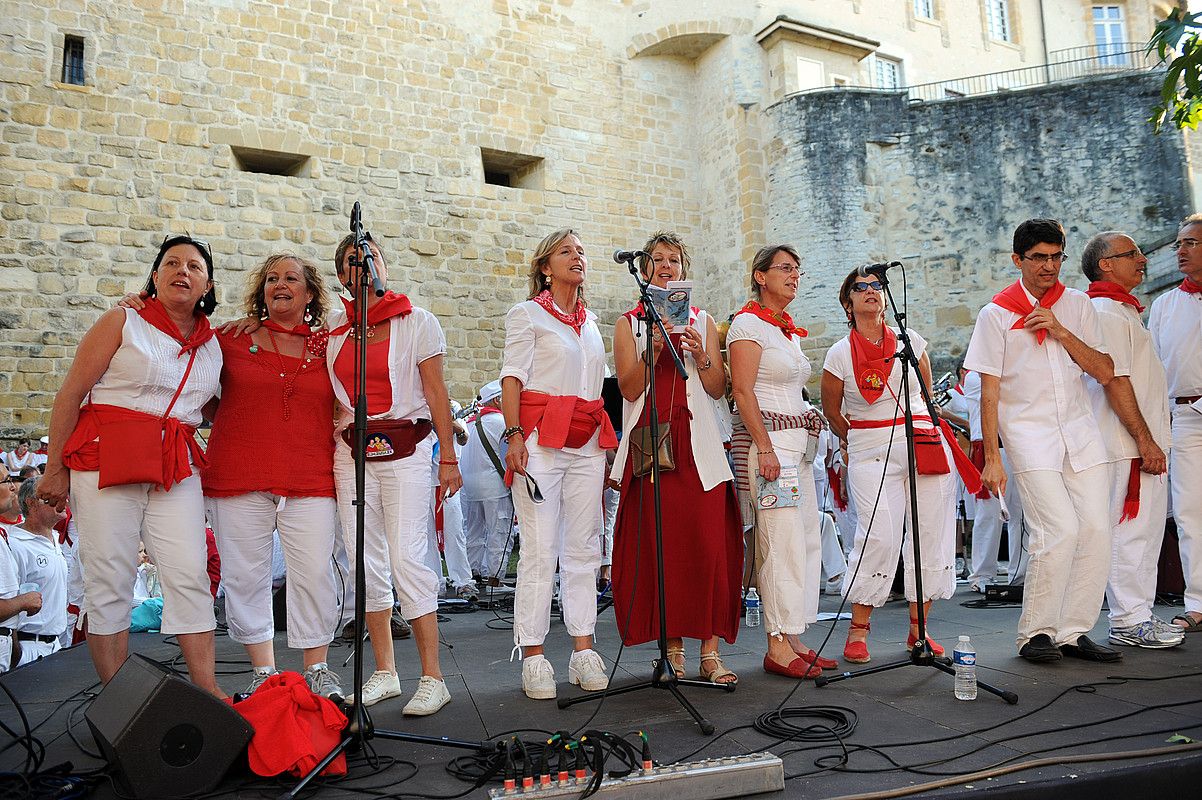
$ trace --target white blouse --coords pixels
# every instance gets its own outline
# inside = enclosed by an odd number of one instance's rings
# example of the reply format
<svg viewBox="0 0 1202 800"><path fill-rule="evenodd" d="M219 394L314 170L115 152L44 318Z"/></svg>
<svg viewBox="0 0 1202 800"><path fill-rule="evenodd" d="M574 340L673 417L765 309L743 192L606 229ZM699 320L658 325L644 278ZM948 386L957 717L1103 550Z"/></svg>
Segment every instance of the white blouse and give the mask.
<svg viewBox="0 0 1202 800"><path fill-rule="evenodd" d="M780 328L750 313L742 313L735 316L727 335L727 346L736 341L753 341L761 347L761 355L757 373L754 394L761 410L791 415L801 415L812 407L802 398L802 390L812 372L811 364L802 351L800 337L794 334L785 337ZM769 432L774 447L803 452L807 449L807 431L799 429Z"/></svg>

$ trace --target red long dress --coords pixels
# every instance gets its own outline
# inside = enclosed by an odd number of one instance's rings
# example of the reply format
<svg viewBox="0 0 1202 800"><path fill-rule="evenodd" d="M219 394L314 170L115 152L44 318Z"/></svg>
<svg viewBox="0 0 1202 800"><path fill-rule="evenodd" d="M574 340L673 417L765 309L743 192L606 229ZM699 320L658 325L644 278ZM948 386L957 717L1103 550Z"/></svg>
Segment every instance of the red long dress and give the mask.
<svg viewBox="0 0 1202 800"><path fill-rule="evenodd" d="M733 644L738 632L743 549L740 513L732 481L726 481L706 492L702 487L691 449L691 425L684 384L666 350L661 352L654 370L660 424L670 426L676 469L661 473L661 484L667 637L705 639L716 635ZM613 570L613 599L618 628L625 645L634 645L657 639L659 624L653 497L650 475L634 479L630 457L624 470L614 535ZM650 423L650 405L645 403L639 425ZM680 334L670 335L673 345L680 350Z"/></svg>

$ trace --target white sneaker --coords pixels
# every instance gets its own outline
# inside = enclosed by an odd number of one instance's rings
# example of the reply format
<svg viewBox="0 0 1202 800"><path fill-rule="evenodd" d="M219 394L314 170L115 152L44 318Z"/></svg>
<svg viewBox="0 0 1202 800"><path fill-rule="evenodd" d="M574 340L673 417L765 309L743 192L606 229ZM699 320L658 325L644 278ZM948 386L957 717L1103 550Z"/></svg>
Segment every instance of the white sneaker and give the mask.
<svg viewBox="0 0 1202 800"><path fill-rule="evenodd" d="M529 698L539 700L552 699L556 698L556 685L553 667L543 654L525 657L522 662L522 679L523 691Z"/></svg>
<svg viewBox="0 0 1202 800"><path fill-rule="evenodd" d="M398 676L394 673L383 671L375 671L364 684L362 688L362 698L365 706L371 706L383 700L401 695ZM347 703L357 703L357 696L352 695L347 698Z"/></svg>
<svg viewBox="0 0 1202 800"><path fill-rule="evenodd" d="M424 674L420 679L418 688L412 698L403 708L403 715L410 716L425 716L433 714L450 702L451 697L444 681Z"/></svg>
<svg viewBox="0 0 1202 800"><path fill-rule="evenodd" d="M599 654L593 649L573 652L569 662L569 682L587 691L599 691L608 687L609 682L603 661Z"/></svg>

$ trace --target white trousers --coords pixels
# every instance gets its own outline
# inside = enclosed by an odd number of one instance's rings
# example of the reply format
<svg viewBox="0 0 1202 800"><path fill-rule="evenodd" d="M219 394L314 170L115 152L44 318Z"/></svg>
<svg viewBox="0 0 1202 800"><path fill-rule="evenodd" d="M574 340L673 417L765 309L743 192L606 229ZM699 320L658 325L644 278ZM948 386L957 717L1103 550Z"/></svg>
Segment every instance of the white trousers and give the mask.
<svg viewBox="0 0 1202 800"><path fill-rule="evenodd" d="M338 609L332 563L337 502L329 497L302 497L284 498L268 492L253 492L237 496L206 498L206 508L222 561L222 583L225 589L227 621L230 638L241 644L256 644L271 641L275 632L272 599L273 531L277 530L287 570L287 638L289 647L301 649L323 646L331 642Z"/></svg>
<svg viewBox="0 0 1202 800"><path fill-rule="evenodd" d="M847 561L840 543L834 518L830 513L820 512L821 558L822 574L825 581L842 575L846 572Z"/></svg>
<svg viewBox="0 0 1202 800"><path fill-rule="evenodd" d="M440 577L425 563L427 544L427 522L433 489L430 485L430 463L434 437L429 436L418 444L414 454L406 458L383 462L370 462L366 464L364 546L365 610L373 612L391 609L395 587L402 616L410 620L436 611ZM339 516L353 583L356 548L355 468L349 447L340 441L336 446L334 470Z"/></svg>
<svg viewBox="0 0 1202 800"><path fill-rule="evenodd" d="M17 666L28 664L59 651L61 648L61 644L57 639L53 642L27 641L21 641L21 658L20 662Z"/></svg>
<svg viewBox="0 0 1202 800"><path fill-rule="evenodd" d="M775 443L774 447L781 465L798 465L800 498L797 506L785 508L756 509L755 537L756 583L762 602L763 622L767 635L802 634L809 624L816 621L821 584L822 544L814 482L808 473L810 465L804 461L804 451L786 449ZM749 453L749 464L758 464L758 450L753 443Z"/></svg>
<svg viewBox="0 0 1202 800"><path fill-rule="evenodd" d="M152 561L157 565L164 603L161 629L162 634L199 633L216 629L207 565L204 505L200 479L196 473L165 492L149 484L132 484L98 489L98 471L71 471L71 505L79 532L79 551L84 573L85 605L90 633L109 635L128 630L139 557L139 540L143 542Z"/></svg>
<svg viewBox="0 0 1202 800"><path fill-rule="evenodd" d="M437 493L435 488L431 486L431 501L430 512L427 518L427 546L425 564L441 579L443 573L442 558L446 563L446 576L455 587L462 587L472 582L471 564L468 557L464 510L459 493L442 500L443 527L443 548L441 555L438 546L435 519L434 498Z"/></svg>
<svg viewBox="0 0 1202 800"><path fill-rule="evenodd" d="M483 514L483 505L481 501L465 497L461 499L464 522L465 544L469 565L474 574L486 575L486 546L487 528Z"/></svg>
<svg viewBox="0 0 1202 800"><path fill-rule="evenodd" d="M1066 457L1062 471L1036 470L1015 474L1025 503L1025 517L1029 535L1029 562L1025 584L1023 608L1018 622L1017 641L1018 648L1038 634L1047 634L1057 644L1074 644L1079 636L1091 630L1097 621L1109 572L1111 548L1110 491L1110 464L1102 464L1075 472Z"/></svg>
<svg viewBox="0 0 1202 800"><path fill-rule="evenodd" d="M482 553L479 572L486 578L504 579L507 573L511 553L516 537L513 503L510 494L505 496L476 501L465 501L465 507L470 504L478 509L472 513L479 515L480 536Z"/></svg>
<svg viewBox="0 0 1202 800"><path fill-rule="evenodd" d="M1174 404L1171 409L1171 426L1172 446L1170 457L1170 479L1173 513L1178 529L1180 553L1185 582L1184 610L1202 614L1202 415L1187 405Z"/></svg>
<svg viewBox="0 0 1202 800"><path fill-rule="evenodd" d="M842 593L853 603L878 607L887 601L892 584L900 549L903 562L905 598L911 602L917 602L911 537L914 527L910 518L908 462L904 436L898 435L891 444L852 454L848 468L849 494L854 497L858 516L857 528ZM916 475L924 601L950 598L956 589L954 564L956 476L951 472L943 475ZM945 442L943 447L950 467L954 463Z"/></svg>
<svg viewBox="0 0 1202 800"><path fill-rule="evenodd" d="M527 471L537 482L544 499L542 504L534 504L520 475L515 478L512 497L521 528L521 542L514 610L514 642L521 647L542 645L549 629L551 601L557 560L560 574L560 599L565 627L570 636L592 636L595 630L596 616L595 572L600 562L601 500L606 459L603 452L586 456L573 449L552 449L539 446L536 435L527 446L529 456Z"/></svg>
<svg viewBox="0 0 1202 800"><path fill-rule="evenodd" d="M1112 535L1109 580L1106 590L1109 620L1112 627L1125 627L1148 621L1151 617L1156 588L1158 560L1164 539L1168 494L1167 476L1140 473L1139 513L1135 518L1120 523L1130 470L1130 461L1119 461L1110 465L1112 474L1110 516Z"/></svg>
<svg viewBox="0 0 1202 800"><path fill-rule="evenodd" d="M999 546L1003 523L1000 515L1001 501L993 495L986 499L975 499L975 517L972 535L972 569L969 578L970 583L983 584L994 582L997 575ZM1022 504L1018 481L1014 480L1011 466L1004 447L1001 451L1003 467L1007 476L1011 478L1006 485L1005 500L1010 517L1007 524L1009 556L1009 584L1020 584L1024 582L1029 559L1025 547L1028 536L1024 525Z"/></svg>
<svg viewBox="0 0 1202 800"><path fill-rule="evenodd" d="M614 529L615 529L617 513L620 500L620 492L606 486L602 495L603 515L603 521L600 548L601 566L611 566L612 562Z"/></svg>

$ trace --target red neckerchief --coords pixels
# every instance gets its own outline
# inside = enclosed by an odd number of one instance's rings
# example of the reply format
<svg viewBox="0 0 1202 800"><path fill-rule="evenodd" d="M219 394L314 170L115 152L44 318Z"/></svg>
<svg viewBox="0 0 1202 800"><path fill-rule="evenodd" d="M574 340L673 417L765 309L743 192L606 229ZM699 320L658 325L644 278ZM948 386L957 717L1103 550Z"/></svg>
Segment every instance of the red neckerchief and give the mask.
<svg viewBox="0 0 1202 800"><path fill-rule="evenodd" d="M1178 288L1182 291L1193 294L1202 292L1202 284L1196 283L1187 277L1183 279L1182 283Z"/></svg>
<svg viewBox="0 0 1202 800"><path fill-rule="evenodd" d="M413 307L411 302L406 295L388 291L367 311L367 322L369 326L375 325L397 316L404 317L411 313ZM357 320L354 311L354 304L346 299L341 297L348 321L342 325L330 331L330 335L340 335L350 330Z"/></svg>
<svg viewBox="0 0 1202 800"><path fill-rule="evenodd" d="M953 391L954 391L962 395L964 394L963 385L961 381L953 387Z"/></svg>
<svg viewBox="0 0 1202 800"><path fill-rule="evenodd" d="M1019 319L1011 326L1012 330L1021 329L1026 318L1035 308L1028 298L1020 279L992 298L992 302L1007 310L1019 315ZM1065 290L1065 286L1057 280L1054 286L1050 288L1038 302L1041 307L1050 309L1060 298ZM1038 343L1042 345L1047 335L1047 330L1039 330L1035 332Z"/></svg>
<svg viewBox="0 0 1202 800"><path fill-rule="evenodd" d="M495 408L490 406L481 406L478 412L477 417L482 417L488 414L497 413L501 413L500 409Z"/></svg>
<svg viewBox="0 0 1202 800"><path fill-rule="evenodd" d="M58 534L58 540L61 546L64 544L69 547L73 545L73 541L70 536L69 527L72 516L69 506L65 510L66 516L52 527Z"/></svg>
<svg viewBox="0 0 1202 800"><path fill-rule="evenodd" d="M888 326L883 326L883 337L880 344L874 344L853 328L849 335L853 366L857 388L864 399L870 404L876 402L884 392L892 366L891 362L897 351L897 335Z"/></svg>
<svg viewBox="0 0 1202 800"><path fill-rule="evenodd" d="M1107 298L1133 306L1139 312L1143 313L1144 307L1134 296L1115 283L1107 281L1092 281L1088 287L1085 293L1092 298L1097 297Z"/></svg>
<svg viewBox="0 0 1202 800"><path fill-rule="evenodd" d="M328 339L331 332L325 329L319 329L315 332L309 325L304 323L288 328L267 318L260 321L263 328L280 333L304 336L306 340L305 345L306 350L316 357L321 358L325 357Z"/></svg>
<svg viewBox="0 0 1202 800"><path fill-rule="evenodd" d="M160 301L156 297L145 299L145 306L137 312L146 322L175 340L181 344L179 356L202 346L216 334L207 317L202 314L195 314L196 322L192 335L185 338L175 323L169 316Z"/></svg>
<svg viewBox="0 0 1202 800"><path fill-rule="evenodd" d="M18 514L15 519L9 519L0 515L0 524L15 526L19 526L23 524L24 518L22 514Z"/></svg>
<svg viewBox="0 0 1202 800"><path fill-rule="evenodd" d="M556 307L550 290L544 290L533 298L533 301L539 305L560 322L572 328L578 336L581 335L581 329L587 321L587 311L584 303L578 300L576 310L571 313L564 313Z"/></svg>
<svg viewBox="0 0 1202 800"><path fill-rule="evenodd" d="M755 301L748 301L734 316L744 313L749 313L781 329L787 339L795 334L803 338L808 336L808 330L794 325L792 318L786 311L778 313L761 305Z"/></svg>

